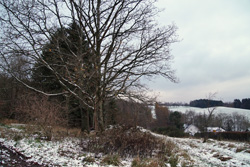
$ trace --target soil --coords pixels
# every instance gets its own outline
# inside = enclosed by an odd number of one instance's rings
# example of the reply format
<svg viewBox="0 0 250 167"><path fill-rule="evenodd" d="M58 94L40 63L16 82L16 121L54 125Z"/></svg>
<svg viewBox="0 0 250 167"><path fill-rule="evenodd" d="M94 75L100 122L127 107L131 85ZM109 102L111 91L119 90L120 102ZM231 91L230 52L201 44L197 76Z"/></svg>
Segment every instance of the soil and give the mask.
<svg viewBox="0 0 250 167"><path fill-rule="evenodd" d="M0 167L14 167L12 166L19 167L47 167L44 165L40 165L34 162L32 162L28 161L29 158L25 156L21 153L15 150L8 148L5 146L0 141Z"/></svg>

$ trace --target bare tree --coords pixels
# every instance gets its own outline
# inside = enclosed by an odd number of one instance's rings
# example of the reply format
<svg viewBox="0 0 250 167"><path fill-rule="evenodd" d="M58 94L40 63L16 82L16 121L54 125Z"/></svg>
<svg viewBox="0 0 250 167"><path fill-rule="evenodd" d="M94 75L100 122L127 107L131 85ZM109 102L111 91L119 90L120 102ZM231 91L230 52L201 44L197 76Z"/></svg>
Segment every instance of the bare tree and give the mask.
<svg viewBox="0 0 250 167"><path fill-rule="evenodd" d="M161 106L157 103L155 103L155 109L156 119L153 124L153 126L160 127L160 128L164 128L168 127L169 123L169 118L170 112L168 108L163 106Z"/></svg>
<svg viewBox="0 0 250 167"><path fill-rule="evenodd" d="M203 142L206 142L208 138L208 134L207 129L211 123L213 118L214 112L216 110L216 106L214 107L210 106L212 105L208 103L215 98L217 93L209 93L207 100L208 99L207 109L207 113L204 112L203 117L203 127L202 131L204 132L204 138Z"/></svg>
<svg viewBox="0 0 250 167"><path fill-rule="evenodd" d="M65 110L60 103L56 102L58 101L49 100L48 96L46 96L39 94L39 95L32 93L31 93L20 96L15 105L15 118L21 122L28 124L32 126L37 126L34 128L39 128L45 136L47 140L51 140L53 136L52 135L52 130L57 126L64 126L67 124L67 120L64 116L63 111Z"/></svg>
<svg viewBox="0 0 250 167"><path fill-rule="evenodd" d="M159 27L153 17L159 12L154 5L155 0L81 0L77 1L71 0L37 0L17 1L1 0L0 3L1 12L0 16L1 26L1 54L1 67L6 70L20 82L29 88L46 95L64 95L70 94L79 100L82 107L93 109L94 116L95 130L102 129L104 125L104 102L111 97L122 97L127 96L141 99L141 96L137 93L143 90L144 86L139 82L142 77L150 77L156 75L160 75L173 82L177 81L173 71L170 67L171 57L169 47L171 43L176 42L176 25L170 25L167 27ZM85 36L88 44L88 52L84 51L81 47L75 47L76 50L69 48L66 54L61 48L59 44L54 50L48 50L58 54L62 63L56 64L52 64L41 56L45 45L51 41L54 33L60 28L66 27L73 22L77 23L82 31L78 31L79 37ZM39 62L48 68L64 89L59 92L49 93L35 88L27 82L27 79L20 78L10 67L11 61L17 58L22 58L25 62L26 66L22 69L28 79L30 78L35 63ZM94 68L90 71L84 64L84 55L91 53L91 62ZM67 36L63 34L57 38L63 39L67 45L73 45ZM86 90L86 84L90 83L96 87L92 90ZM63 76L54 66L59 66L65 70ZM74 61L70 63L65 60L65 53L67 58ZM68 67L73 65L76 67L73 71ZM80 38L80 46L84 41Z"/></svg>
<svg viewBox="0 0 250 167"><path fill-rule="evenodd" d="M234 112L231 116L233 123L234 126L233 131L245 131L249 126L249 122L247 118L243 115L241 115L236 112Z"/></svg>
<svg viewBox="0 0 250 167"><path fill-rule="evenodd" d="M184 115L183 113L184 117L183 115L184 119L184 122L189 125L191 125L195 123L195 112L191 110L187 110L185 113Z"/></svg>
<svg viewBox="0 0 250 167"><path fill-rule="evenodd" d="M149 127L151 122L152 122L152 115L150 110L147 106L146 104L140 103L136 103L135 101L131 101L119 100L117 103L117 108L118 110L116 116L116 121L123 125L130 126L135 126L133 127L140 126L146 128L148 128Z"/></svg>

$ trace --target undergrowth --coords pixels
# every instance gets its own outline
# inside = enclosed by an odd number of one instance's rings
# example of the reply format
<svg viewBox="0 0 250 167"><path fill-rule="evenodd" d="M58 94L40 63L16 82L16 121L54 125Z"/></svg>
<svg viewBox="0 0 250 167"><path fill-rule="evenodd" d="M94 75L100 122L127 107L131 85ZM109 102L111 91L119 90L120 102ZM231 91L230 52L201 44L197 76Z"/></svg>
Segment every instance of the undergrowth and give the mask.
<svg viewBox="0 0 250 167"><path fill-rule="evenodd" d="M145 133L142 129L133 127L120 126L116 126L105 131L101 133L96 136L91 136L87 139L82 142L82 147L84 151L95 153L102 153L107 155L110 154L116 154L123 158L130 157L137 157L141 158L156 157L162 158L166 156L171 156L174 152L177 147L173 142L157 137L146 131Z"/></svg>
<svg viewBox="0 0 250 167"><path fill-rule="evenodd" d="M102 161L102 164L107 165L112 165L117 166L121 165L121 163L120 156L118 155L108 155L105 157L104 158Z"/></svg>

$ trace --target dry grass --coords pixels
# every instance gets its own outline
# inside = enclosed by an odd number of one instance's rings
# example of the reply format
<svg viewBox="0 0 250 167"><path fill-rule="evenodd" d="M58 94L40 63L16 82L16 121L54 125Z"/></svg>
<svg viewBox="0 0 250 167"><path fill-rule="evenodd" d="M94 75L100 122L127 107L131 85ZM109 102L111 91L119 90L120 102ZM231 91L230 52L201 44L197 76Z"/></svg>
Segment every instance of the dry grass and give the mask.
<svg viewBox="0 0 250 167"><path fill-rule="evenodd" d="M191 161L191 159L187 152L185 151L180 151L180 152L179 156L184 158L186 160Z"/></svg>
<svg viewBox="0 0 250 167"><path fill-rule="evenodd" d="M154 156L162 157L166 155L171 156L176 146L173 142L153 136L150 132L143 132L138 128L117 126L111 129L109 129L100 134L95 135L90 137L84 140L88 142L82 143L83 150L94 153L117 154L122 157L135 157L137 156L141 158L156 157Z"/></svg>
<svg viewBox="0 0 250 167"><path fill-rule="evenodd" d="M69 128L57 126L55 127L54 127L52 131L53 135L54 140L55 139L59 139L67 137L72 137L81 138L83 134L84 133L82 133L80 128Z"/></svg>
<svg viewBox="0 0 250 167"><path fill-rule="evenodd" d="M224 157L222 156L217 159L220 159L222 161L227 161L233 158L229 157Z"/></svg>
<svg viewBox="0 0 250 167"><path fill-rule="evenodd" d="M35 127L36 128L38 128L38 131L41 131L44 138L44 139L51 140L53 136L53 128L57 126L64 126L67 121L63 114L64 108L59 102L54 100L54 101L50 99L46 96L40 95L34 93L30 93L22 96L18 99L16 104L15 107L15 115L18 120ZM32 127L31 130L33 130Z"/></svg>
<svg viewBox="0 0 250 167"><path fill-rule="evenodd" d="M86 165L90 165L94 163L95 162L95 158L91 156L88 156L83 159L83 164Z"/></svg>
<svg viewBox="0 0 250 167"><path fill-rule="evenodd" d="M222 161L227 161L233 158L229 157L226 157L222 155L221 155L218 153L217 153L213 155L213 157L218 159Z"/></svg>
<svg viewBox="0 0 250 167"><path fill-rule="evenodd" d="M119 155L108 155L105 157L104 158L101 163L105 165L109 165L120 166L121 164L121 160Z"/></svg>
<svg viewBox="0 0 250 167"><path fill-rule="evenodd" d="M234 148L237 147L233 144L228 144L228 147L230 148Z"/></svg>
<svg viewBox="0 0 250 167"><path fill-rule="evenodd" d="M0 137L3 138L7 138L16 140L22 137L18 137L18 136L27 137L33 136L37 138L38 139L45 139L43 138L47 135L45 134L44 133L44 129L41 129L41 127L37 125L27 124L21 124L16 120L5 119L1 121L0 125ZM52 140L60 140L65 138L66 137L72 137L81 138L83 135L80 128L70 128L59 126L54 126L52 127L47 127L51 129L51 131L50 132L53 137Z"/></svg>
<svg viewBox="0 0 250 167"><path fill-rule="evenodd" d="M236 148L236 153L244 151L246 149L243 147L240 147Z"/></svg>
<svg viewBox="0 0 250 167"><path fill-rule="evenodd" d="M15 123L18 123L18 120L12 119L1 119L0 122L1 124L8 125Z"/></svg>
<svg viewBox="0 0 250 167"><path fill-rule="evenodd" d="M166 166L164 162L164 161L161 160L156 158L146 159L141 159L138 157L136 158L132 161L131 167L164 167Z"/></svg>
<svg viewBox="0 0 250 167"><path fill-rule="evenodd" d="M190 147L194 148L198 148L198 146L193 142L191 142L189 143Z"/></svg>

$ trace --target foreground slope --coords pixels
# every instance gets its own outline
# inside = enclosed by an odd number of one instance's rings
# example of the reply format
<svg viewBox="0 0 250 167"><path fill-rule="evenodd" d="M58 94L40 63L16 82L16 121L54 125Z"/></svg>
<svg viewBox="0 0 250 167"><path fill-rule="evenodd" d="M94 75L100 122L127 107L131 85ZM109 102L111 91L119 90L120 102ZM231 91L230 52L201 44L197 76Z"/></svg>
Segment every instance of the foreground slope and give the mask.
<svg viewBox="0 0 250 167"><path fill-rule="evenodd" d="M173 139L183 150L185 150L194 162L194 166L210 167L215 166L221 167L222 166L233 167L250 166L250 144L248 143L234 142L222 141L218 141L209 139L207 143L203 143L201 139L175 139L177 138Z"/></svg>
<svg viewBox="0 0 250 167"><path fill-rule="evenodd" d="M37 163L37 165L48 166L87 166L91 167L104 166L101 162L103 159L104 155L100 154L94 154L84 151L80 146L84 139L79 138L67 137L60 140L48 141L36 139L35 136L18 138L20 131L13 128L7 130L0 127L0 143L5 147L21 154L26 157L28 162ZM250 166L250 144L241 142L223 141L208 140L208 143L202 143L202 139L180 138L173 138L149 132L153 135L166 141L170 141L176 145L175 154L178 158L177 166L194 166L198 167L231 166L233 167ZM119 166L129 167L132 166L133 158L123 158ZM6 162L10 162L10 160L6 154L2 154L4 150L1 150L0 155L1 160L0 165L7 166ZM166 163L165 166L171 166L170 163ZM143 132L148 130L142 129ZM105 165L111 167L113 165Z"/></svg>

